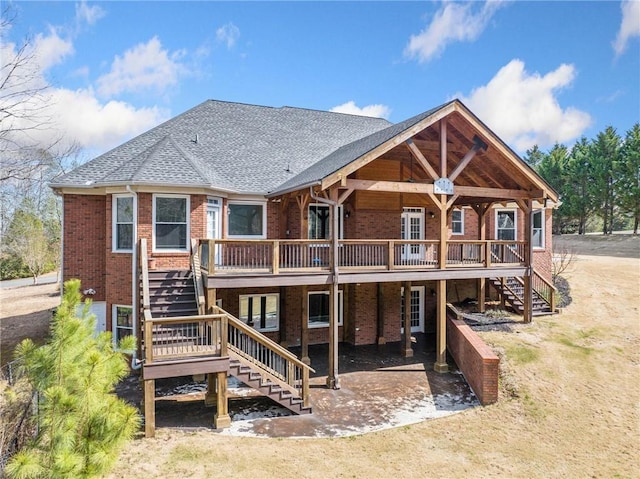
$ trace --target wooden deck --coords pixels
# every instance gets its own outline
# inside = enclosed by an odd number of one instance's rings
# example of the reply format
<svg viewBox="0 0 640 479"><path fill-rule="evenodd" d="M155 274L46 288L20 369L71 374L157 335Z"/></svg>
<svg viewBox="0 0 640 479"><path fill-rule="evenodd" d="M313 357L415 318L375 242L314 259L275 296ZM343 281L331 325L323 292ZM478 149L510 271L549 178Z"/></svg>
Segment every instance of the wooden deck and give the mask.
<svg viewBox="0 0 640 479"><path fill-rule="evenodd" d="M333 282L334 261L338 272L338 283L405 281L431 279L464 279L515 276L523 276L525 272L526 243L521 241L448 241L446 247L447 255L442 268L439 258L440 243L436 240L339 240L337 248L337 258L333 258L333 249L330 241L312 240L199 240L199 253L202 271L206 275L208 288L258 286L290 286L302 284L314 285L329 284Z"/></svg>

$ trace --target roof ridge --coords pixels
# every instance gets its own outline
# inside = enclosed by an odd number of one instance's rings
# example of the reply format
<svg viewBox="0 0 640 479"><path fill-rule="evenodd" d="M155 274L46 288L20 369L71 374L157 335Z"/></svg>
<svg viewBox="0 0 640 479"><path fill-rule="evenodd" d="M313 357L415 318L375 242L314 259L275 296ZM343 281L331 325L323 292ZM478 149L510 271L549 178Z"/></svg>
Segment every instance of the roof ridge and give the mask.
<svg viewBox="0 0 640 479"><path fill-rule="evenodd" d="M184 158L185 160L189 162L194 169L200 176L203 181L207 184L211 183L208 177L197 163L194 158L179 145L173 137L172 135L168 135L170 141L173 145L180 153Z"/></svg>
<svg viewBox="0 0 640 479"><path fill-rule="evenodd" d="M137 157L143 157L144 159L140 162L138 166L131 176L131 180L134 180L139 172L141 171L142 167L146 165L151 159L162 143L166 143L172 136L168 134L163 136L156 142L141 152Z"/></svg>

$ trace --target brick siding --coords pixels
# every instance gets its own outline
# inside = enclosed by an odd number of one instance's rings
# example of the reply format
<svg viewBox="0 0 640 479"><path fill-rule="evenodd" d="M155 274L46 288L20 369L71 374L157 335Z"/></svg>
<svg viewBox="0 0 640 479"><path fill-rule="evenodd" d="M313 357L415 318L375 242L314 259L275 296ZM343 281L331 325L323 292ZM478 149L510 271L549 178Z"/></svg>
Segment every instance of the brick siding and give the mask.
<svg viewBox="0 0 640 479"><path fill-rule="evenodd" d="M498 399L499 358L464 321L447 319L447 347L449 352L482 405L494 404Z"/></svg>

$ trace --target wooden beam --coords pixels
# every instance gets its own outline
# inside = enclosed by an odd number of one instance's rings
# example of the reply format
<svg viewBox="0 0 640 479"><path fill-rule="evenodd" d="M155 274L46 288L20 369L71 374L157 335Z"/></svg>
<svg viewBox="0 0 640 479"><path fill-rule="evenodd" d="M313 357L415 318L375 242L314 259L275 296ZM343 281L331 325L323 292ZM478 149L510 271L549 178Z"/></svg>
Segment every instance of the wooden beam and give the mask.
<svg viewBox="0 0 640 479"><path fill-rule="evenodd" d="M321 189L325 189L339 181L343 177L345 177L386 153L428 127L436 123L443 118L455 111L455 102L452 102L409 128L370 151L364 154L339 170L323 179L321 183Z"/></svg>
<svg viewBox="0 0 640 479"><path fill-rule="evenodd" d="M343 204L345 200L349 197L354 190L354 188L348 188L347 190L342 192L338 197L338 204L341 205ZM345 187L346 185L346 181L348 180L345 180Z"/></svg>
<svg viewBox="0 0 640 479"><path fill-rule="evenodd" d="M446 262L448 250L447 242L448 238L447 209L447 195L440 195L440 200L437 205L440 210L439 246L438 255L438 263L439 269L443 270L446 269Z"/></svg>
<svg viewBox="0 0 640 479"><path fill-rule="evenodd" d="M227 379L227 371L216 373L217 410L214 416L214 425L215 429L222 429L230 426L231 420L228 411L228 402Z"/></svg>
<svg viewBox="0 0 640 479"><path fill-rule="evenodd" d="M463 158L450 174L448 178L453 182L457 177L468 164L475 156L478 150L480 149L480 144L476 143Z"/></svg>
<svg viewBox="0 0 640 479"><path fill-rule="evenodd" d="M531 199L542 198L543 194L542 190L535 190L531 191L523 190L505 189L465 186L455 185L455 192L462 196L468 196L482 198L491 198L511 200L524 199Z"/></svg>
<svg viewBox="0 0 640 479"><path fill-rule="evenodd" d="M449 211L453 205L455 201L460 195L457 193L448 198L447 205L446 204L447 211Z"/></svg>
<svg viewBox="0 0 640 479"><path fill-rule="evenodd" d="M408 138L405 144L413 156L428 175L434 180L438 178L438 176L436 172L426 158L412 140Z"/></svg>
<svg viewBox="0 0 640 479"><path fill-rule="evenodd" d="M326 386L331 389L340 389L338 374L338 325L339 303L338 284L334 282L330 287L329 301L330 305L329 332L329 349L328 374L326 382Z"/></svg>
<svg viewBox="0 0 640 479"><path fill-rule="evenodd" d="M403 193L429 194L433 194L433 184L427 183L419 183L397 182L389 181L363 180L349 179L347 182L348 187L356 190Z"/></svg>
<svg viewBox="0 0 640 479"><path fill-rule="evenodd" d="M445 117L440 120L440 175L443 179L447 177L447 144L446 140L447 136L447 121Z"/></svg>

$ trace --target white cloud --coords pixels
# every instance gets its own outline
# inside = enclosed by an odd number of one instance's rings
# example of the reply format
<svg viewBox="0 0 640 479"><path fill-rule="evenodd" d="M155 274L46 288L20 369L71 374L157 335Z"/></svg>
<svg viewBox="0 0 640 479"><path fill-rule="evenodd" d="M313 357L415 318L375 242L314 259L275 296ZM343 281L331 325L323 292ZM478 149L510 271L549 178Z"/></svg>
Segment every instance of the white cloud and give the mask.
<svg viewBox="0 0 640 479"><path fill-rule="evenodd" d="M504 140L522 153L536 144L542 147L548 147L557 142L567 142L580 136L590 125L592 120L589 114L572 107L561 108L556 97L558 91L571 85L576 75L575 69L572 65L562 64L555 70L544 75L538 73L528 74L522 61L515 59L500 69L487 85L474 89L469 97L457 95L472 111Z"/></svg>
<svg viewBox="0 0 640 479"><path fill-rule="evenodd" d="M88 25L94 25L97 21L105 16L106 12L100 7L96 5L88 6L86 0L83 0L79 3L77 3L75 8L76 14L76 24L79 25L85 23Z"/></svg>
<svg viewBox="0 0 640 479"><path fill-rule="evenodd" d="M148 108L136 108L129 104L118 101L100 102L91 89L75 90L59 89L52 92L51 97L57 125L61 132L69 132L77 143L84 147L105 150L112 148L126 139L143 132L155 126L168 117L168 112L156 107Z"/></svg>
<svg viewBox="0 0 640 479"><path fill-rule="evenodd" d="M40 33L35 36L32 47L34 56L40 67L44 71L55 65L59 64L68 56L74 54L74 49L72 41L68 39L62 39L54 28L50 28L48 36Z"/></svg>
<svg viewBox="0 0 640 479"><path fill-rule="evenodd" d="M125 92L137 92L147 89L151 89L162 92L171 86L175 85L182 74L186 73L187 69L180 61L185 52L181 50L171 53L163 48L160 41L157 37L153 37L148 43L141 43L126 51L122 57L117 56L112 64L110 72L98 78L97 83L98 92L102 95L109 97Z"/></svg>
<svg viewBox="0 0 640 479"><path fill-rule="evenodd" d="M478 12L474 11L478 3L474 2L463 4L446 2L436 13L430 24L417 35L411 35L409 42L404 51L405 58L416 59L422 64L440 55L449 43L476 40L486 27L493 14L505 3L501 1L489 1L484 3Z"/></svg>
<svg viewBox="0 0 640 479"><path fill-rule="evenodd" d="M240 36L240 29L236 25L231 22L229 22L216 30L216 38L219 42L226 43L227 48L230 49L235 45Z"/></svg>
<svg viewBox="0 0 640 479"><path fill-rule="evenodd" d="M345 103L334 107L329 110L332 112L342 113L363 116L383 118L388 119L391 112L391 110L388 106L380 104L372 104L361 108L356 105L354 101L349 101Z"/></svg>
<svg viewBox="0 0 640 479"><path fill-rule="evenodd" d="M634 0L621 2L622 18L621 24L615 42L612 44L617 57L625 51L628 41L633 37L640 36L640 1Z"/></svg>
<svg viewBox="0 0 640 479"><path fill-rule="evenodd" d="M111 101L102 103L91 88L74 91L50 86L45 76L45 68L62 61L72 50L69 45L54 35L37 35L33 45L33 59L48 58L44 65L34 61L28 61L18 70L10 74L11 63L6 63L18 55L18 48L14 43L0 42L0 56L4 60L0 66L0 83L4 85L0 93L0 112L9 113L0 115L5 132L0 138L0 151L11 152L22 148L48 148L55 144L54 148L62 151L71 144L75 143L86 149L104 151L118 145L123 141L156 125L169 117L169 112L156 107L138 108L124 102Z"/></svg>

